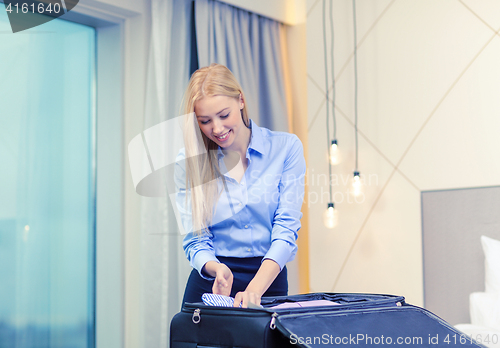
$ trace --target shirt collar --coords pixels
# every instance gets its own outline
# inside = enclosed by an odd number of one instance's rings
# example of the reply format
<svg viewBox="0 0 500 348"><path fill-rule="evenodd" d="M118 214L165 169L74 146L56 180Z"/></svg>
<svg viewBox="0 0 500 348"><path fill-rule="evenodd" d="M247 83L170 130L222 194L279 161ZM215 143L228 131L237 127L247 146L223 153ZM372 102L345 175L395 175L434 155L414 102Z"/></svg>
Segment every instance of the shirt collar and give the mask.
<svg viewBox="0 0 500 348"><path fill-rule="evenodd" d="M223 157L224 157L224 155L220 146L219 146L217 151L217 155L219 159Z"/></svg>
<svg viewBox="0 0 500 348"><path fill-rule="evenodd" d="M267 139L263 138L262 131L260 127L256 125L254 121L250 120L251 128L251 139L248 148L256 151L262 154L263 155L265 155L266 151L266 143Z"/></svg>
<svg viewBox="0 0 500 348"><path fill-rule="evenodd" d="M260 127L255 124L255 122L250 119L251 131L251 137L250 142L248 148L256 151L263 155L267 154L266 153L266 149L267 139L262 135L262 131ZM219 159L224 157L222 150L219 146L218 148L217 155Z"/></svg>

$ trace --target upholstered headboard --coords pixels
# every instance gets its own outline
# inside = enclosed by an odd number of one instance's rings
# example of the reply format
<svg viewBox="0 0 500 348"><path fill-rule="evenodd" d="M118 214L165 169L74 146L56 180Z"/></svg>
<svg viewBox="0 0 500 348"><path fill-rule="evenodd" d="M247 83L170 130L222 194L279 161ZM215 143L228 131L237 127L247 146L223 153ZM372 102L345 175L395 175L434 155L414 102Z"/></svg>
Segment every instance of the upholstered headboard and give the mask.
<svg viewBox="0 0 500 348"><path fill-rule="evenodd" d="M470 322L469 309L469 296L470 292L484 291L484 258L479 236L483 235L500 240L500 187L491 187L422 192L422 213L423 245L424 279L424 306L453 325Z"/></svg>

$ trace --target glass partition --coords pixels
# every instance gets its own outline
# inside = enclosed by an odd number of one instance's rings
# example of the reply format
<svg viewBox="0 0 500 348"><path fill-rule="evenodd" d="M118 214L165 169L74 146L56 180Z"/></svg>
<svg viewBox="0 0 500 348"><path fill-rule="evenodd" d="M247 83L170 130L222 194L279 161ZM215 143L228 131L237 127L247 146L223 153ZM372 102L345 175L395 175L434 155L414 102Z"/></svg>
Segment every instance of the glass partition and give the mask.
<svg viewBox="0 0 500 348"><path fill-rule="evenodd" d="M13 34L5 11L0 12L0 347L13 348L84 348L94 347L95 297L95 85L95 32L92 28L58 19L28 30Z"/></svg>

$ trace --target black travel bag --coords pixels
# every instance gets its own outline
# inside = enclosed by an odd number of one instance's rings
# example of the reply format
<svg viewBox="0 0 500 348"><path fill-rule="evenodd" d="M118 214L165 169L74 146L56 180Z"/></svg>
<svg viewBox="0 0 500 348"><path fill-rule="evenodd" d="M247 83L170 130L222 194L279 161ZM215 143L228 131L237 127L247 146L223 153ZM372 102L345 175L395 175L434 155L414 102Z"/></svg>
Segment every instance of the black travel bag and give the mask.
<svg viewBox="0 0 500 348"><path fill-rule="evenodd" d="M172 320L170 330L170 348L204 348L215 347L219 348L318 347L360 346L365 347L395 346L444 347L484 347L456 329L446 322L432 313L422 308L407 304L402 296L351 293L344 294L326 293L308 294L276 297L272 298L265 297L261 299L262 309L208 306L201 303L186 303L180 313L176 314ZM268 308L287 302L315 301L324 300L335 302L339 305L296 308Z"/></svg>

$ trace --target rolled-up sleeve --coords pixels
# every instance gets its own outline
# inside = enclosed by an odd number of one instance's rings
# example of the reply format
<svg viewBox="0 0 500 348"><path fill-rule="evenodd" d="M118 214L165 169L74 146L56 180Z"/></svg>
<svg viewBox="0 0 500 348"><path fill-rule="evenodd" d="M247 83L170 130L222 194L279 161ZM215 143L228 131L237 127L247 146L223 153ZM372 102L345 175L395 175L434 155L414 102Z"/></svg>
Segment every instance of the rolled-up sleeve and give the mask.
<svg viewBox="0 0 500 348"><path fill-rule="evenodd" d="M297 251L296 241L298 236L298 231L301 226L300 220L302 216L301 209L304 197L304 190L306 166L303 150L303 146L298 137L294 136L292 144L289 150L283 167L283 171L279 185L279 199L273 222L271 236L271 247L263 258L275 260L282 270L286 263L293 260Z"/></svg>
<svg viewBox="0 0 500 348"><path fill-rule="evenodd" d="M203 266L209 261L214 261L219 262L215 255L213 243L213 236L210 231L204 232L202 235L198 235L193 232L192 222L191 203L189 192L186 188L186 182L185 157L184 150L181 150L176 159L175 170L176 202L177 209L182 222L182 226L187 233L183 241L183 248L186 256L192 267L198 271L201 277L208 280L215 279L208 277L202 273Z"/></svg>

